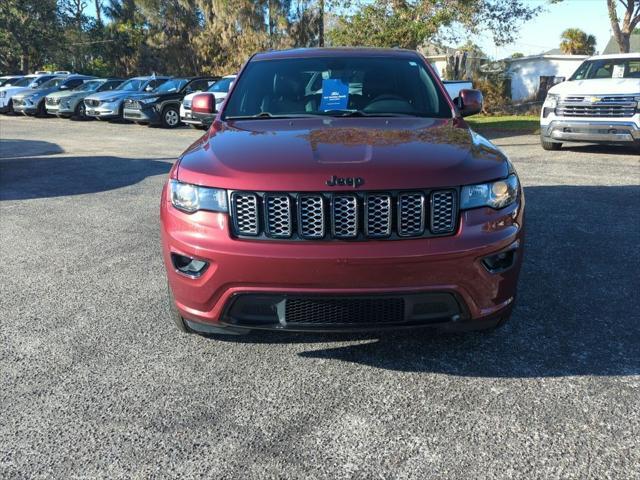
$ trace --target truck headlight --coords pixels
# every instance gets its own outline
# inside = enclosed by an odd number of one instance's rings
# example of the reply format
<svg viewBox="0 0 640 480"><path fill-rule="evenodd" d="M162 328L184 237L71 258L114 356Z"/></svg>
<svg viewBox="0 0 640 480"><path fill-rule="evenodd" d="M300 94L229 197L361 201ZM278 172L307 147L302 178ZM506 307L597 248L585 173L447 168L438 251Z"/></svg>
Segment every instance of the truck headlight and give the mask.
<svg viewBox="0 0 640 480"><path fill-rule="evenodd" d="M174 180L170 180L169 185L171 202L174 207L188 213L193 213L199 210L205 210L225 213L228 211L226 190L221 189L203 187Z"/></svg>
<svg viewBox="0 0 640 480"><path fill-rule="evenodd" d="M557 106L558 100L559 102L560 95L556 94L548 94L546 98L543 106L547 108L555 109Z"/></svg>
<svg viewBox="0 0 640 480"><path fill-rule="evenodd" d="M469 209L487 206L496 209L501 209L511 204L517 199L519 183L518 178L514 173L505 179L489 183L466 186L463 187L461 193L461 209Z"/></svg>

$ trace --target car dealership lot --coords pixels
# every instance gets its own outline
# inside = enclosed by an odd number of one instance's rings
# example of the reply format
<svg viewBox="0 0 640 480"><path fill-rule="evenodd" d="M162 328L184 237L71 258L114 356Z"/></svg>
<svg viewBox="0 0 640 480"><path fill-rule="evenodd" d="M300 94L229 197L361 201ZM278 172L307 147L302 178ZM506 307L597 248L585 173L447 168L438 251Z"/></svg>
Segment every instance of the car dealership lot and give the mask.
<svg viewBox="0 0 640 480"><path fill-rule="evenodd" d="M258 333L248 337L217 339L181 335L167 319L164 273L160 252L158 209L160 189L175 157L202 133L187 129L169 131L132 125L16 117L0 117L0 295L0 477L102 477L313 478L483 478L502 477L637 478L640 461L640 283L637 271L640 260L640 163L633 151L608 147L573 147L557 152L543 152L536 136L492 133L514 162L525 187L527 206L527 248L516 309L510 324L495 333L437 336L426 333L370 335L283 335Z"/></svg>

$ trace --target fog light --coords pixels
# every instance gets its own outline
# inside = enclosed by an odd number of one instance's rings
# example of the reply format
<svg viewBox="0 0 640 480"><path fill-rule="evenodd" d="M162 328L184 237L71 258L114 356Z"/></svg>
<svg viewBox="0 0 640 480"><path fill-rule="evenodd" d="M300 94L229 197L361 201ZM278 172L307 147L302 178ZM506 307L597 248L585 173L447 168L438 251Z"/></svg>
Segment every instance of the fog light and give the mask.
<svg viewBox="0 0 640 480"><path fill-rule="evenodd" d="M180 255L172 252L171 257L174 268L181 273L191 277L199 277L206 269L208 265L208 262L191 258L191 257Z"/></svg>
<svg viewBox="0 0 640 480"><path fill-rule="evenodd" d="M502 272L512 267L515 261L516 249L511 250L502 252L492 255L485 257L482 261L483 264L488 271L492 273L497 273Z"/></svg>

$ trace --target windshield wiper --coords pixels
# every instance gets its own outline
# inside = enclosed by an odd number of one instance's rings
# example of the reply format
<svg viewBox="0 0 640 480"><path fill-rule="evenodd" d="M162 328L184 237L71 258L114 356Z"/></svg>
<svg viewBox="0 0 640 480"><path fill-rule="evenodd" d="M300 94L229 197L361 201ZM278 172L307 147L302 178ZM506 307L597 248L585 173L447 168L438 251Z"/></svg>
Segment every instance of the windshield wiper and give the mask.
<svg viewBox="0 0 640 480"><path fill-rule="evenodd" d="M265 111L254 115L240 116L229 116L225 117L225 120L237 120L260 119L276 119L299 118L308 118L314 116L311 114L274 114Z"/></svg>
<svg viewBox="0 0 640 480"><path fill-rule="evenodd" d="M333 110L328 110L321 113L324 115L339 117L397 117L410 116L409 114L393 113L386 113L382 112L370 113L365 112L362 110L337 109Z"/></svg>

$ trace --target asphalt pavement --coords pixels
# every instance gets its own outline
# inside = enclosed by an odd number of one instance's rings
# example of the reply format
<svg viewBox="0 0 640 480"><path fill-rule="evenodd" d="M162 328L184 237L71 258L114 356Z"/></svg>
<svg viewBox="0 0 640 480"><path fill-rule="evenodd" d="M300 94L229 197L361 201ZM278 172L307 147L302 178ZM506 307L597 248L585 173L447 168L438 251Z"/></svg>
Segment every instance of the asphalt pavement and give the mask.
<svg viewBox="0 0 640 480"><path fill-rule="evenodd" d="M557 152L543 152L536 136L493 133L496 143L510 155L525 186L528 232L517 307L509 324L497 332L456 335L411 334L351 335L257 334L239 338L214 339L182 334L168 320L158 218L160 190L173 161L201 133L187 128L172 131L133 125L1 116L0 127L0 478L257 478L576 478L640 479L640 157L622 148L577 146Z"/></svg>

